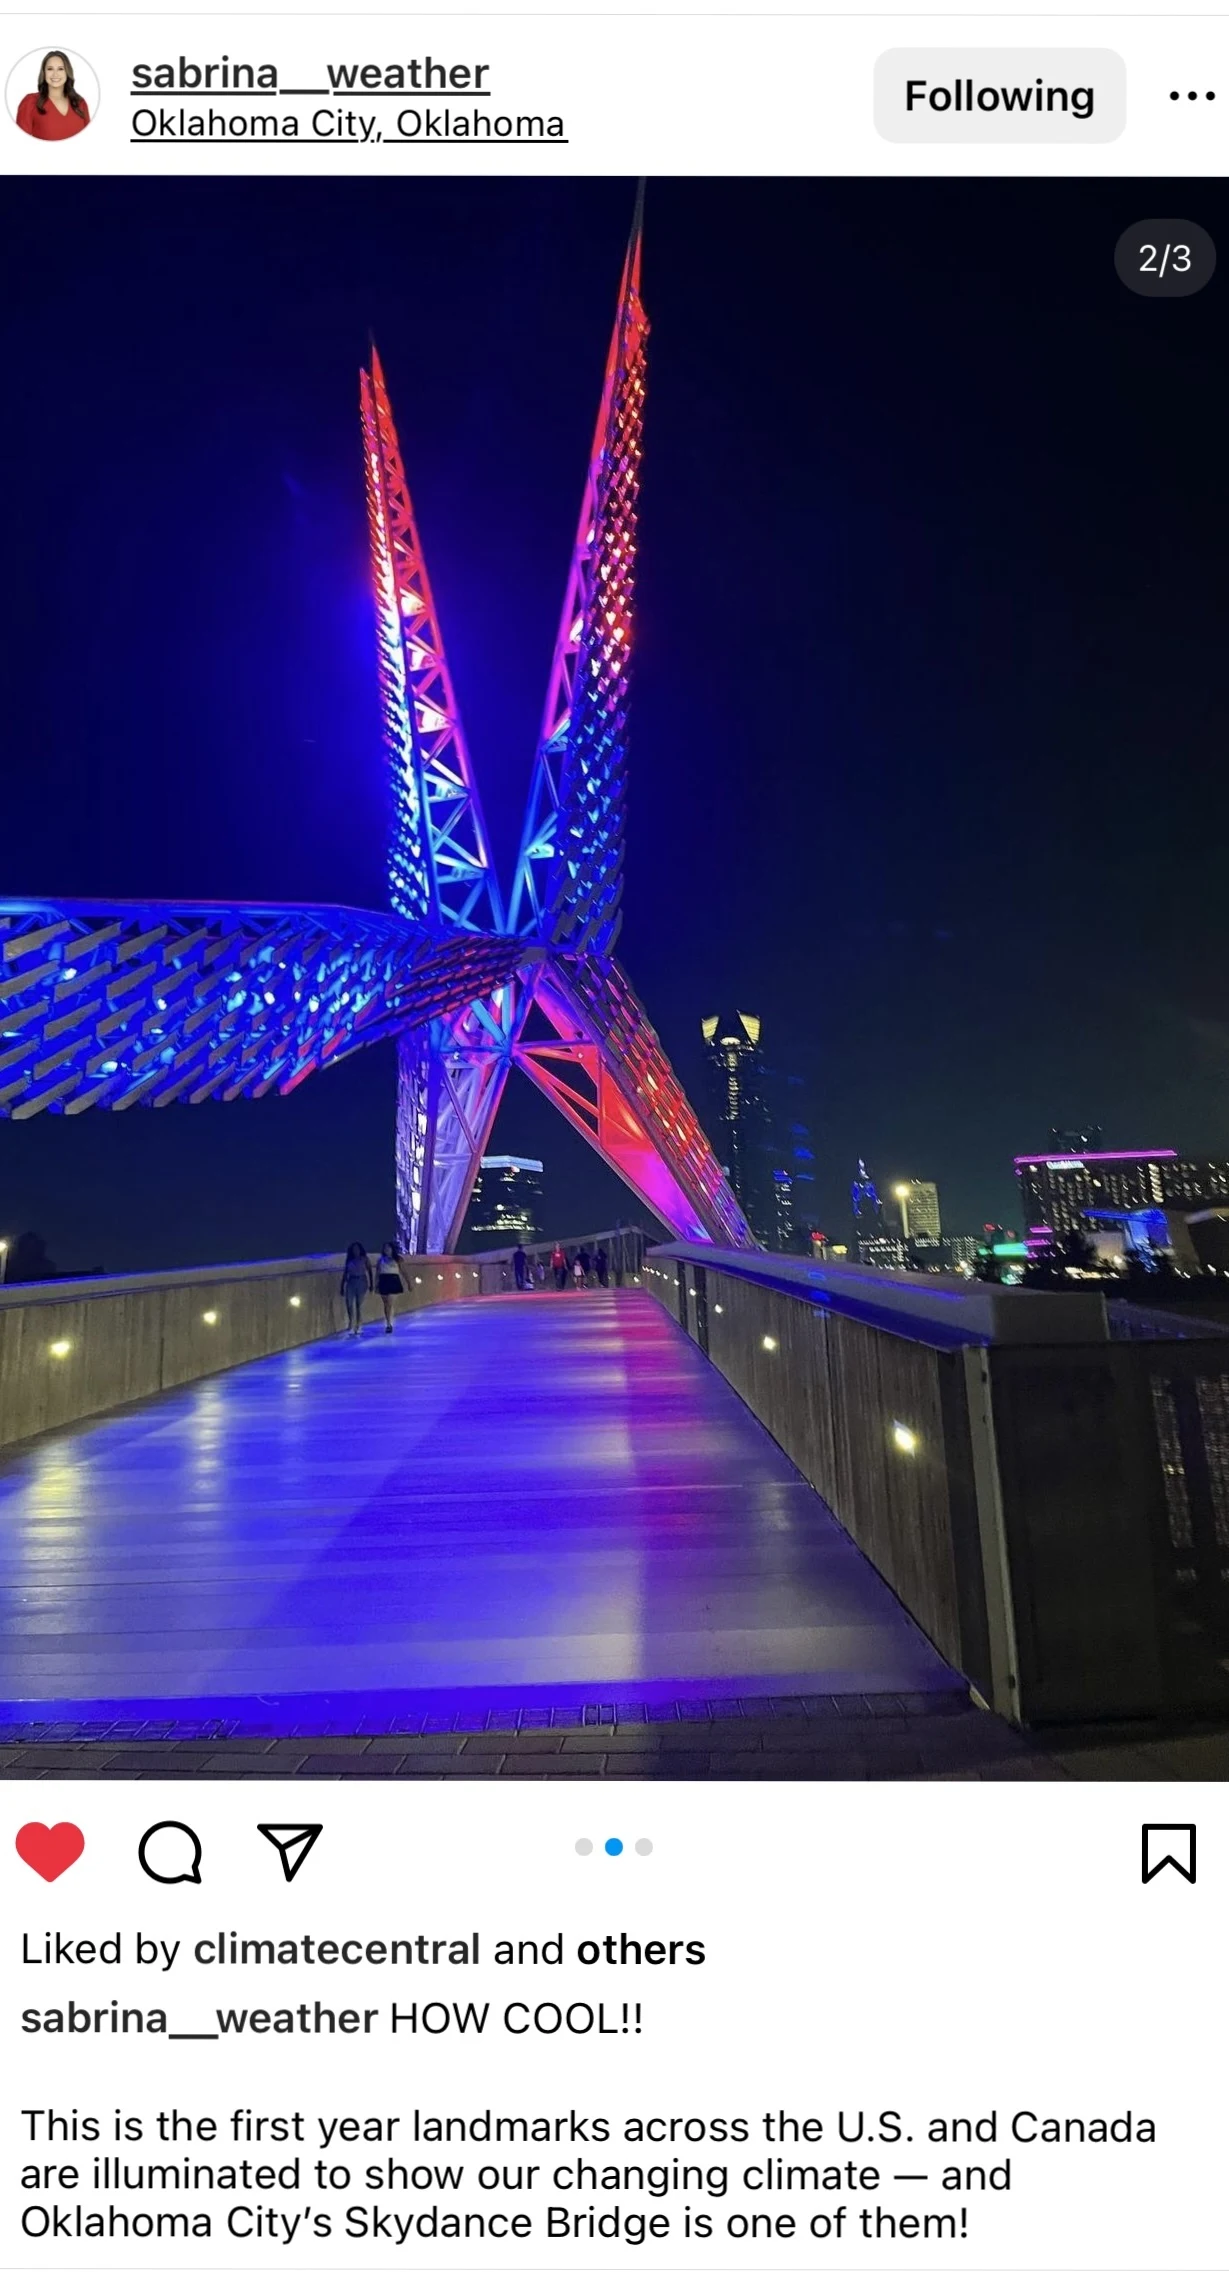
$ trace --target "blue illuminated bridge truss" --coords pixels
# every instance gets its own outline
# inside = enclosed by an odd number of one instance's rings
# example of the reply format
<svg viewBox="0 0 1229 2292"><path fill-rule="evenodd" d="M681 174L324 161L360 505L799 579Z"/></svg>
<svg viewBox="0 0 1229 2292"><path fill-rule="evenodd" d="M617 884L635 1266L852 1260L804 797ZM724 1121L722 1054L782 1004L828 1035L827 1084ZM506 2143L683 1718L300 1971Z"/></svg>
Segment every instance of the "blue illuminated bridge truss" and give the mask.
<svg viewBox="0 0 1229 2292"><path fill-rule="evenodd" d="M453 1250L509 1070L518 1065L675 1236L748 1247L752 1236L727 1181L614 952L621 918L626 805L626 736L647 326L640 296L641 228L638 210L624 268L510 902L505 904L494 867L382 368L375 352L361 378L361 407L384 744L391 785L388 911L0 898L0 1114L11 1118L290 1091L317 1070L388 1034L398 1039L396 1160L399 1245L409 1252Z"/></svg>

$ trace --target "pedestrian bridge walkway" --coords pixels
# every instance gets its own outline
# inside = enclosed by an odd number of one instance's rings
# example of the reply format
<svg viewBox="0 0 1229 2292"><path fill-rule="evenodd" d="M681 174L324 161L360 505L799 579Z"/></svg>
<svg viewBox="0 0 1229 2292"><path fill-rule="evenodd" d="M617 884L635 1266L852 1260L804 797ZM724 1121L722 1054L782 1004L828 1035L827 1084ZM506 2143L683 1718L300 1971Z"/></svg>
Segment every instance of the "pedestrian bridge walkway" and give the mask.
<svg viewBox="0 0 1229 2292"><path fill-rule="evenodd" d="M390 1337L371 1321L359 1342L340 1336L272 1356L0 1453L0 1718L72 1721L268 1714L271 1734L292 1715L334 1733L365 1721L373 1727L463 1724L502 1707L829 1693L946 1693L960 1683L770 1437L664 1310L636 1289L475 1299L404 1318Z"/></svg>

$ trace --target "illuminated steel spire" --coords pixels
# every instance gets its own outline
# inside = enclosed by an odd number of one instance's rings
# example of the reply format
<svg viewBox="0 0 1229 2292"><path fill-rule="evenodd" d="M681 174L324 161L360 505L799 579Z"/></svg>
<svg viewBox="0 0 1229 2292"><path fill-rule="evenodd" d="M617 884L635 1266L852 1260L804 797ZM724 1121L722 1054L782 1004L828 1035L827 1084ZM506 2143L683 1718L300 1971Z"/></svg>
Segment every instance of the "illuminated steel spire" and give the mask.
<svg viewBox="0 0 1229 2292"><path fill-rule="evenodd" d="M378 665L392 796L389 873L390 905L407 918L499 932L503 926L503 907L461 723L380 360L373 345L370 368L360 378L370 540L377 619Z"/></svg>
<svg viewBox="0 0 1229 2292"><path fill-rule="evenodd" d="M640 189L622 275L603 388L552 667L512 898L512 922L534 929L550 945L609 953L620 929L626 811L626 725L648 324L640 298L643 193Z"/></svg>
<svg viewBox="0 0 1229 2292"><path fill-rule="evenodd" d="M511 926L539 938L545 957L527 979L532 991L515 1042L515 1061L673 1234L746 1246L753 1240L745 1218L626 975L612 957L621 922L626 802L626 732L648 323L641 300L643 190L640 186L623 270L599 410L555 651L510 910Z"/></svg>
<svg viewBox="0 0 1229 2292"><path fill-rule="evenodd" d="M370 368L361 373L360 390L384 744L390 771L389 897L394 910L416 921L497 933L502 929L503 909L381 363L373 345ZM501 991L400 1037L396 1137L398 1243L408 1251L454 1249L509 1066L507 1036L512 996Z"/></svg>

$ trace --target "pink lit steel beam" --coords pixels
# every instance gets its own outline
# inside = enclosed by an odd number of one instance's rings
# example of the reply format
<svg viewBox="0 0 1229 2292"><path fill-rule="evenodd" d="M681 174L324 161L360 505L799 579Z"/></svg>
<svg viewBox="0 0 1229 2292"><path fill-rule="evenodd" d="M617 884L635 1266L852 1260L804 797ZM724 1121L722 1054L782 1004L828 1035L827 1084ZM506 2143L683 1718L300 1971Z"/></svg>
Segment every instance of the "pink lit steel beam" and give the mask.
<svg viewBox="0 0 1229 2292"><path fill-rule="evenodd" d="M513 927L531 928L550 945L610 953L620 930L626 814L626 730L648 323L640 297L642 206L639 197L621 280L604 381L552 666L510 910Z"/></svg>
<svg viewBox="0 0 1229 2292"><path fill-rule="evenodd" d="M392 799L389 846L389 901L399 913L461 931L502 931L503 907L383 371L374 347L360 390L381 699ZM398 1244L411 1252L454 1249L509 1069L511 998L503 990L405 1034L399 1046L395 1159Z"/></svg>
<svg viewBox="0 0 1229 2292"><path fill-rule="evenodd" d="M592 1145L673 1236L741 1248L756 1246L744 1215L629 981L613 961L566 957L547 962L533 980L535 1014L549 1031L520 1034L515 1058L570 1123Z"/></svg>
<svg viewBox="0 0 1229 2292"><path fill-rule="evenodd" d="M396 911L462 928L502 930L503 906L454 690L381 363L373 347L370 370L361 372L360 386L373 582L377 609L380 676L386 750L391 771L393 812L390 846L390 901Z"/></svg>

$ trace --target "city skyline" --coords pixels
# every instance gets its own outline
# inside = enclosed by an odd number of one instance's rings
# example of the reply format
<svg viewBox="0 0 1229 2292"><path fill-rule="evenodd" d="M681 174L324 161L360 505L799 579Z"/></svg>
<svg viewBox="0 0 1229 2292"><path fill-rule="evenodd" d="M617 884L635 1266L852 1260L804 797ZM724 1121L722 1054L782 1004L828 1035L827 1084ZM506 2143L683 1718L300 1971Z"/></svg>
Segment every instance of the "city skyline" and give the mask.
<svg viewBox="0 0 1229 2292"><path fill-rule="evenodd" d="M699 1014L739 1003L763 1014L781 1064L809 1077L819 1225L835 1231L858 1154L889 1181L930 1171L953 1231L1016 1220L1012 1164L1057 1122L1096 1118L1111 1141L1158 1136L1195 1155L1229 1138L1229 1035L1219 1012L1226 934L1214 873L1224 822L1224 701L1211 670L1225 598L1219 533L1229 490L1213 416L1224 325L1214 296L1161 314L1085 268L1140 190L1128 184L989 185L973 210L946 185L649 185L648 287L654 315L624 960L693 1099ZM15 782L7 844L33 889L380 903L381 785L350 394L369 326L414 385L401 422L475 749L492 756L491 837L505 865L514 851L530 745L609 314L609 279L592 251L624 237L631 185L401 186L176 183L152 216L122 184L5 186L12 226L79 250L72 326L37 274L0 322L18 385L6 464L6 573L15 608L2 697ZM386 1226L389 1063L372 1053L268 1120L89 1116L34 1132L0 1124L0 1216L40 1228L64 1262L154 1262L267 1247L327 1247L342 1172L357 1223ZM1185 776L1204 826L1195 840L1158 814L1153 872L1127 926L1129 879L1073 842L1016 859L1023 796L1038 769L1100 819L1145 802L1160 752ZM1209 441L1199 489L1177 496L1147 471L1126 503L1120 473L1142 400ZM422 251L417 288L454 333L461 393L416 356L413 307L388 285L406 227ZM734 646L708 570L730 546L716 468L730 468L755 564ZM82 511L65 538L40 519L38 462L21 445L47 425L70 439ZM1041 222L1065 251L1038 290L1066 345L1062 397L1046 392L1036 300L1007 285ZM511 1106L490 1142L547 1158L570 1226L582 1183L556 1125L531 1136ZM49 712L35 664L81 595L70 701ZM948 251L923 291L897 227L904 199ZM761 266L756 328L729 330L726 281L753 256ZM746 709L745 662L790 662L766 718ZM197 286L167 280L166 249L189 231L200 251ZM145 389L148 296L157 279L162 389ZM920 768L929 792L905 839L887 833ZM167 517L192 519L166 610ZM908 398L891 379L902 329L917 350ZM494 417L510 388L518 452L509 458ZM822 315L807 285L817 245L829 251ZM748 806L745 790L771 778L777 802Z"/></svg>
<svg viewBox="0 0 1229 2292"><path fill-rule="evenodd" d="M577 1231L590 1224L640 1221L645 1210L611 1171L600 1166L549 1105L514 1074L494 1127L487 1161L502 1168L527 1145L544 1168L540 1212L542 1233ZM0 1124L0 1227L10 1239L21 1232L36 1231L62 1266L107 1261L110 1271L141 1262L107 1246L105 1221L41 1213L36 1195L34 1215L9 1214L22 1199L20 1185L13 1182L7 1144L28 1147L35 1137L31 1127ZM869 1151L841 1168L820 1147L815 1156L815 1229L854 1248L858 1231L850 1210L850 1186L863 1162L877 1175L887 1234L900 1234L899 1187L915 1183L907 1174L916 1158L898 1132L882 1152ZM942 1217L944 1234L979 1234L990 1225L1025 1233L1029 1221L1019 1182L1022 1162L1077 1154L1082 1138L1113 1139L1104 1125L1079 1131L1048 1123L1051 1143L1036 1155L1012 1154L996 1187ZM264 1168L271 1189L280 1163L276 1129L283 1127L292 1102L269 1100L219 1109L204 1106L192 1110L193 1125L224 1110L228 1125L214 1137L254 1163L257 1179ZM100 1161L109 1183L123 1184L125 1171L150 1167L125 1149L128 1137L141 1147L152 1142L119 1123L93 1137L113 1150ZM348 1065L317 1078L313 1090L334 1100L326 1130L335 1152L337 1121L344 1123ZM1184 1170L1200 1165L1229 1170L1229 1151L1198 1153L1170 1145L1164 1152ZM57 1136L81 1125L40 1124L38 1135L55 1178ZM1146 1159L1139 1149L1112 1143L1095 1149L1109 1164ZM704 1074L689 1073L685 1045L676 1060L696 1099L703 1096ZM941 1168L934 1179L942 1203L957 1196ZM385 1056L384 1116L395 1080ZM382 1058L380 1047L364 1055L363 1067L376 1071ZM378 1217L358 1218L361 1230L382 1231ZM815 1132L822 1142L826 1127L822 1111L813 1116ZM813 1107L822 1092L808 1076L808 1102ZM228 1133L248 1117L242 1145ZM379 1114L381 1092L370 1093L370 1114ZM329 1247L330 1234L322 1233L312 1246Z"/></svg>

